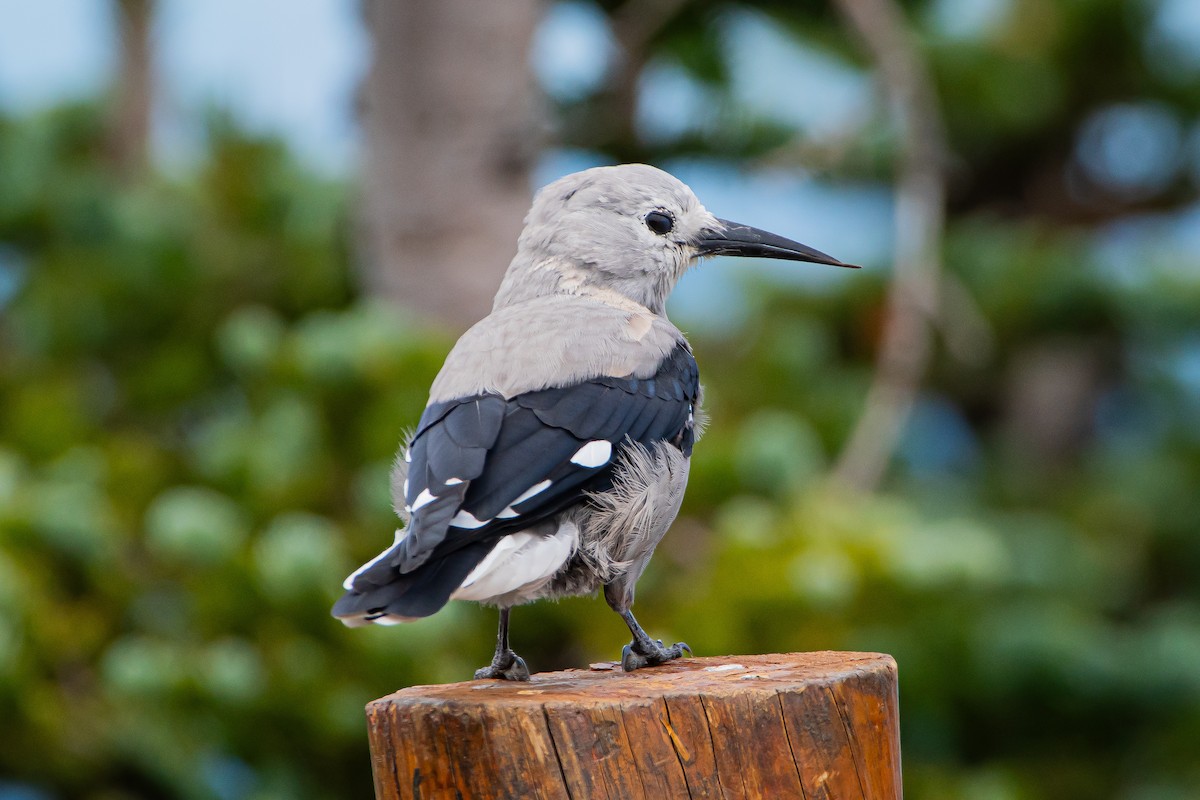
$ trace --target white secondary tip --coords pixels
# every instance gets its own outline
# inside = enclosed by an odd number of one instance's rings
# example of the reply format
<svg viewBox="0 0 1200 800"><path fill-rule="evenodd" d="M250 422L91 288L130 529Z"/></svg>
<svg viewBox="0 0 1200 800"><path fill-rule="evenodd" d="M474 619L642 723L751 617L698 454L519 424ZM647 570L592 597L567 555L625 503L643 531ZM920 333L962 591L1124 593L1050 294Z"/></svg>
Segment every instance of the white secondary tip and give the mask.
<svg viewBox="0 0 1200 800"><path fill-rule="evenodd" d="M549 480L544 480L531 487L514 500L510 507L521 503L540 493L549 487L553 483Z"/></svg>
<svg viewBox="0 0 1200 800"><path fill-rule="evenodd" d="M412 504L412 511L416 511L433 502L435 498L428 489L424 489L419 494L416 499Z"/></svg>
<svg viewBox="0 0 1200 800"><path fill-rule="evenodd" d="M482 527L490 522L490 520L479 521L473 514L461 509L451 520L449 524L452 526L467 529L474 529Z"/></svg>
<svg viewBox="0 0 1200 800"><path fill-rule="evenodd" d="M594 440L581 447L570 459L571 463L587 468L596 468L604 465L610 460L612 452L612 444L606 440Z"/></svg>

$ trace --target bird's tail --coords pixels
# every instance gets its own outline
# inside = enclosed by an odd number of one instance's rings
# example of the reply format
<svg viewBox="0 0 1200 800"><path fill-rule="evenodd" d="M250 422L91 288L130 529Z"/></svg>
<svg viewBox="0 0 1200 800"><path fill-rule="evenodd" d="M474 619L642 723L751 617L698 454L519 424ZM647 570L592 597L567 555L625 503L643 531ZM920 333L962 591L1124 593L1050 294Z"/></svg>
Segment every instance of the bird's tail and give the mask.
<svg viewBox="0 0 1200 800"><path fill-rule="evenodd" d="M333 607L332 615L351 628L371 624L395 624L412 621L433 614L445 605L452 594L493 547L495 542L474 542L444 555L435 555L416 569L402 574L396 564L403 545L404 531L398 531L393 545L350 575L343 584L346 592Z"/></svg>

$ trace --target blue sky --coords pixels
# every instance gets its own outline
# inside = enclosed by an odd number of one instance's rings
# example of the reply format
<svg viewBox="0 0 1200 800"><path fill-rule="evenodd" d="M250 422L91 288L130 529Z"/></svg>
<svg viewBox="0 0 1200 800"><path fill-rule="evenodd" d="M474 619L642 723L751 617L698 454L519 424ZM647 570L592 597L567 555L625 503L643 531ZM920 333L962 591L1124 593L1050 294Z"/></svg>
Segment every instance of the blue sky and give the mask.
<svg viewBox="0 0 1200 800"><path fill-rule="evenodd" d="M368 61L368 43L352 0L306 0L300 4L283 0L160 0L155 32L159 87L156 120L156 144L167 161L186 156L195 143L197 112L211 104L229 108L248 128L284 134L299 153L321 169L342 170L352 165L357 146L357 132L353 117L353 94ZM71 98L91 96L107 87L116 65L115 34L110 3L99 0L0 0L0 106L16 111L31 110Z"/></svg>

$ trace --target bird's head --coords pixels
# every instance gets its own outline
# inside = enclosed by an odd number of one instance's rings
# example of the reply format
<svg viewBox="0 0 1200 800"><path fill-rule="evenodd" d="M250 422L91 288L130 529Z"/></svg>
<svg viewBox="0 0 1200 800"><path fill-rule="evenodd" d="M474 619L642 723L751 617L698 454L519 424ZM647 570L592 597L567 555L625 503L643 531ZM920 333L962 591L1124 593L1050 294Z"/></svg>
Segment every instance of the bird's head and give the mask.
<svg viewBox="0 0 1200 800"><path fill-rule="evenodd" d="M495 308L532 298L562 292L614 291L660 314L666 299L683 273L702 257L713 255L751 256L811 262L846 267L851 266L807 246L753 227L719 219L706 210L690 188L668 173L648 165L630 164L590 169L561 178L538 191L519 240L518 251L496 297Z"/></svg>

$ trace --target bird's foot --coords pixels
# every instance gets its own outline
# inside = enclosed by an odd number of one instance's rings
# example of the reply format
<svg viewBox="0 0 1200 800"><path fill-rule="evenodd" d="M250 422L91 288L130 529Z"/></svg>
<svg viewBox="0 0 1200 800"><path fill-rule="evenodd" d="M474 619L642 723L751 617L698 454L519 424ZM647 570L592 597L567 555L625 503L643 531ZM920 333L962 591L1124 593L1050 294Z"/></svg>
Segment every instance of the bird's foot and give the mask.
<svg viewBox="0 0 1200 800"><path fill-rule="evenodd" d="M635 640L623 648L621 664L624 671L629 672L643 667L660 665L679 658L686 652L690 656L692 652L690 646L683 642L676 643L669 647L665 647L661 640L652 641L648 639L644 643Z"/></svg>
<svg viewBox="0 0 1200 800"><path fill-rule="evenodd" d="M492 662L489 666L477 670L474 674L474 679L495 679L517 681L530 681L530 673L524 660L513 651L510 649L497 653Z"/></svg>

